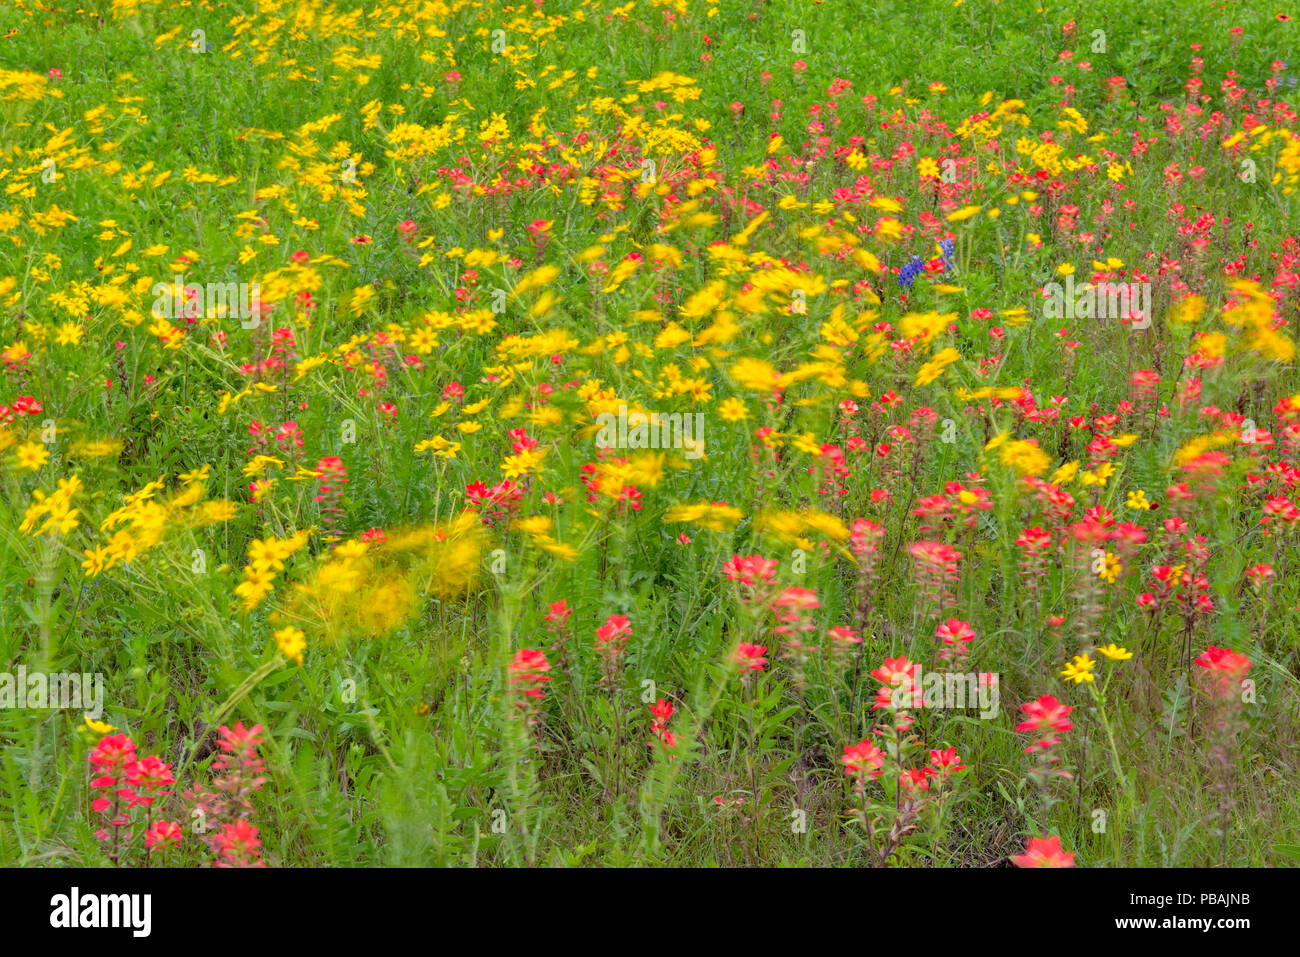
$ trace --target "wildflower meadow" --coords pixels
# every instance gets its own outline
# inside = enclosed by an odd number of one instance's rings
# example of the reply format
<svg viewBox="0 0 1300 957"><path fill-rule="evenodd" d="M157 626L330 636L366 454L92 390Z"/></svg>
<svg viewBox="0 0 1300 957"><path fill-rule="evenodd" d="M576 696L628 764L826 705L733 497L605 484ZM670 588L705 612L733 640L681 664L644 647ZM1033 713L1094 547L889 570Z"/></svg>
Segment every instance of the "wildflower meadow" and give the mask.
<svg viewBox="0 0 1300 957"><path fill-rule="evenodd" d="M1300 859L1300 116L1300 40L1286 4L1260 0L1151 7L1122 0L879 0L334 0L5 0L0 23L0 865L46 869L447 867L1170 868L1294 867Z"/></svg>

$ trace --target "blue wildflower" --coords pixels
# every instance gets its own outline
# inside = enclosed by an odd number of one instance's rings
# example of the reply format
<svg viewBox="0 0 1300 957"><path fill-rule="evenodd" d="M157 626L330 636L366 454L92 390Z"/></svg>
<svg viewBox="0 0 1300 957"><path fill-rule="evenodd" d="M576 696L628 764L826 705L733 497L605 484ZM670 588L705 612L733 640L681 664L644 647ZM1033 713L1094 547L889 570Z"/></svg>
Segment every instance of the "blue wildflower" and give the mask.
<svg viewBox="0 0 1300 957"><path fill-rule="evenodd" d="M916 278L924 269L924 261L919 257L913 256L905 265L901 267L898 276L898 282L900 287L906 289L910 289Z"/></svg>
<svg viewBox="0 0 1300 957"><path fill-rule="evenodd" d="M955 265L953 258L955 247L955 242L951 239L945 239L940 242L940 248L945 267L945 271L951 274L955 269Z"/></svg>

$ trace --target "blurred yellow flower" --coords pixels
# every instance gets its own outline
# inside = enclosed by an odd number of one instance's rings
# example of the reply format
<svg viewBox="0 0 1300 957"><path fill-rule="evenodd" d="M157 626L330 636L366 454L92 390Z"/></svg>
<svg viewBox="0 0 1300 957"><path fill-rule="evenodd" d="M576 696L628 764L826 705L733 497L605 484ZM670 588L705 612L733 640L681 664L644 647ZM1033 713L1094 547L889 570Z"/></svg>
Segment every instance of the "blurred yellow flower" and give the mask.
<svg viewBox="0 0 1300 957"><path fill-rule="evenodd" d="M18 466L23 469L33 471L40 469L50 457L50 453L43 445L33 442L28 442L19 446L15 451Z"/></svg>
<svg viewBox="0 0 1300 957"><path fill-rule="evenodd" d="M306 646L305 633L301 630L292 626L287 626L275 632L274 637L279 650L287 659L296 662L300 667L303 663L303 652Z"/></svg>
<svg viewBox="0 0 1300 957"><path fill-rule="evenodd" d="M1035 440L1013 440L1002 446L999 457L1002 464L1011 466L1023 476L1039 476L1049 468L1051 459L1037 444Z"/></svg>

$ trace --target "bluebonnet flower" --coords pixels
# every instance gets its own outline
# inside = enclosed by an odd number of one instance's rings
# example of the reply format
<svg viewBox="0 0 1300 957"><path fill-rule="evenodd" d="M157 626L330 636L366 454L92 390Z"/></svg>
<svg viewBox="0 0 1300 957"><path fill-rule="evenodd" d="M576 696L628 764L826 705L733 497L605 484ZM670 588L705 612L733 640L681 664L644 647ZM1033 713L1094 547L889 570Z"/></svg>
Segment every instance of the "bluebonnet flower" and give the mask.
<svg viewBox="0 0 1300 957"><path fill-rule="evenodd" d="M945 267L945 271L951 274L955 269L955 265L953 258L955 247L955 242L951 239L945 239L940 242L940 248Z"/></svg>
<svg viewBox="0 0 1300 957"><path fill-rule="evenodd" d="M905 265L901 267L898 276L898 282L900 287L909 290L915 281L917 275L923 271L924 267L924 261L919 257L913 256Z"/></svg>

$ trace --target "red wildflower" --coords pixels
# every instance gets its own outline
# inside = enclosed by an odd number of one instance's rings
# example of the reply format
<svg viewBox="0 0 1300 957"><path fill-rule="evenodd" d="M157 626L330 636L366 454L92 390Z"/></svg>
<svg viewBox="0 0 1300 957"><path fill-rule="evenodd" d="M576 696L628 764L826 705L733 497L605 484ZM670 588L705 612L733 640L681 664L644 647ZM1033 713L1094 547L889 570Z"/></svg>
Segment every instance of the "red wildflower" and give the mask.
<svg viewBox="0 0 1300 957"><path fill-rule="evenodd" d="M224 825L222 829L213 839L213 844L220 856L215 866L220 868L231 867L264 867L261 857L261 844L258 829L249 822L243 820Z"/></svg>
<svg viewBox="0 0 1300 957"><path fill-rule="evenodd" d="M145 841L146 849L174 847L179 845L182 838L182 830L178 824L162 820L153 823L145 833Z"/></svg>
<svg viewBox="0 0 1300 957"><path fill-rule="evenodd" d="M127 797L128 806L142 805L149 806L161 796L171 793L160 789L175 782L170 770L171 765L163 762L157 756L151 755L140 761L133 762L125 767L126 781L129 787L137 789L138 792Z"/></svg>
<svg viewBox="0 0 1300 957"><path fill-rule="evenodd" d="M1016 732L1035 732L1038 736L1038 740L1025 749L1026 753L1049 749L1060 743L1060 735L1073 729L1072 723L1066 719L1073 710L1073 706L1063 704L1052 695L1048 694L1035 701L1022 704L1021 709L1029 718L1016 726Z"/></svg>
<svg viewBox="0 0 1300 957"><path fill-rule="evenodd" d="M1032 867L1063 868L1073 867L1075 854L1063 851L1058 836L1047 838L1030 838L1027 843L1025 854L1013 856L1012 860L1017 867L1026 868Z"/></svg>
<svg viewBox="0 0 1300 957"><path fill-rule="evenodd" d="M628 616L611 614L605 623L596 630L596 641L598 645L609 645L613 643L625 643L633 635Z"/></svg>
<svg viewBox="0 0 1300 957"><path fill-rule="evenodd" d="M955 657L964 657L968 652L967 645L974 640L975 636L974 630L969 623L951 617L947 622L941 624L936 628L935 637L940 638L946 647L941 651L940 657L945 660Z"/></svg>
<svg viewBox="0 0 1300 957"><path fill-rule="evenodd" d="M1220 648L1210 645L1194 663L1205 670L1205 675L1216 697L1227 697L1235 694L1245 676L1252 668L1253 664L1245 654L1236 652L1229 648Z"/></svg>
<svg viewBox="0 0 1300 957"><path fill-rule="evenodd" d="M929 768L913 769L905 771L900 775L899 784L905 792L924 791L929 790L929 776L935 772Z"/></svg>
<svg viewBox="0 0 1300 957"><path fill-rule="evenodd" d="M723 566L723 574L727 579L751 586L767 583L775 577L777 564L776 560L767 560L760 555L742 556L735 554L732 559Z"/></svg>
<svg viewBox="0 0 1300 957"><path fill-rule="evenodd" d="M666 748L672 749L677 744L677 737L667 727L674 710L671 703L659 698L656 704L649 706L653 719L651 726L651 731ZM648 742L653 747L654 741Z"/></svg>
<svg viewBox="0 0 1300 957"><path fill-rule="evenodd" d="M885 753L868 740L864 739L856 745L846 745L840 761L844 765L846 774L857 778L859 790L864 784L867 777L879 777L882 773Z"/></svg>
<svg viewBox="0 0 1300 957"><path fill-rule="evenodd" d="M930 764L945 778L952 773L965 769L965 765L960 763L961 759L953 746L945 750L930 749Z"/></svg>
<svg viewBox="0 0 1300 957"><path fill-rule="evenodd" d="M542 685L554 679L545 675L551 666L542 651L530 649L520 649L509 664L511 686L517 689L518 693L533 699L541 699L545 696Z"/></svg>
<svg viewBox="0 0 1300 957"><path fill-rule="evenodd" d="M743 675L749 672L763 672L767 663L766 655L768 647L749 643L741 643L733 650L731 659L734 665L738 665Z"/></svg>

